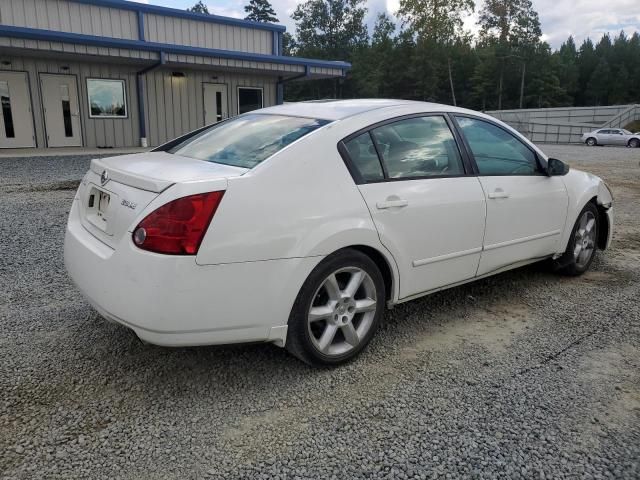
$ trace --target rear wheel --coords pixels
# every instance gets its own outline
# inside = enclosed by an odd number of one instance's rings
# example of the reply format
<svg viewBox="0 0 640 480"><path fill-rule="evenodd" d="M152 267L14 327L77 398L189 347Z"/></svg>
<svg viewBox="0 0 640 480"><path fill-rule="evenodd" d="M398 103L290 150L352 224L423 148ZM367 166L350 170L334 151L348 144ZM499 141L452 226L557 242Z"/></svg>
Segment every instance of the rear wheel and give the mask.
<svg viewBox="0 0 640 480"><path fill-rule="evenodd" d="M586 144L589 146L596 146L597 144L596 138L590 137L586 140Z"/></svg>
<svg viewBox="0 0 640 480"><path fill-rule="evenodd" d="M382 275L374 262L367 255L355 250L345 249L328 257L314 269L300 290L289 319L286 347L288 351L306 363L313 365L335 365L343 363L353 358L369 343L375 332L383 314L385 299L385 289Z"/></svg>
<svg viewBox="0 0 640 480"><path fill-rule="evenodd" d="M628 146L632 148L636 148L640 147L640 140L633 138L634 139L630 139L628 143Z"/></svg>
<svg viewBox="0 0 640 480"><path fill-rule="evenodd" d="M576 276L582 274L587 271L591 264L595 255L597 242L598 226L598 213L597 209L593 203L588 203L581 212L575 224L566 250L562 257L556 260L556 266L559 272L568 275Z"/></svg>

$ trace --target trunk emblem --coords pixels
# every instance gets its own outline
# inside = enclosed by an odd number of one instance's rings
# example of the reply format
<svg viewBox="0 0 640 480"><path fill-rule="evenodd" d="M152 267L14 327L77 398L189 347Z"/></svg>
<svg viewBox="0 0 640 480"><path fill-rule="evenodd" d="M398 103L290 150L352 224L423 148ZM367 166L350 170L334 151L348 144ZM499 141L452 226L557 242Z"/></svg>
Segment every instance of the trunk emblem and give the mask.
<svg viewBox="0 0 640 480"><path fill-rule="evenodd" d="M106 170L103 170L103 171L100 178L101 182L101 185L105 185L109 180L109 178L108 174Z"/></svg>

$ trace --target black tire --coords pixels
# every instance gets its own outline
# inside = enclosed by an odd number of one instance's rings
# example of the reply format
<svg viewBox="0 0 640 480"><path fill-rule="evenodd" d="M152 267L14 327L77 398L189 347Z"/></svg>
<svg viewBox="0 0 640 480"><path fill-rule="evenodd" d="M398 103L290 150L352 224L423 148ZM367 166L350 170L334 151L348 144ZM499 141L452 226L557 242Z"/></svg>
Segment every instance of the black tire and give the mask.
<svg viewBox="0 0 640 480"><path fill-rule="evenodd" d="M585 141L586 145L591 146L598 146L597 141L594 137L590 137Z"/></svg>
<svg viewBox="0 0 640 480"><path fill-rule="evenodd" d="M380 270L371 258L359 251L352 249L345 249L334 253L323 260L311 273L302 286L290 313L287 336L285 347L290 353L309 365L316 366L333 366L345 363L357 356L367 345L375 333L383 317L386 299L384 281ZM309 312L321 293L319 289L323 288L325 280L335 272L346 268L353 268L363 270L369 277L375 289L375 313L369 317L370 326L357 345L347 352L342 354L328 355L320 351L312 340L311 324L308 320ZM353 313L353 323L357 322L356 316L365 314ZM331 319L324 320L328 323Z"/></svg>
<svg viewBox="0 0 640 480"><path fill-rule="evenodd" d="M565 253L558 259L554 261L554 266L556 271L564 275L573 276L581 275L588 270L596 254L599 224L599 216L597 208L593 203L589 202L580 213L572 230L570 238ZM575 254L576 246L580 240L580 235L576 235L582 220L585 215L591 215L594 220L592 240L593 244L589 258L583 262L579 262Z"/></svg>
<svg viewBox="0 0 640 480"><path fill-rule="evenodd" d="M628 145L629 147L634 148L639 148L640 146L640 140L633 138L629 140Z"/></svg>

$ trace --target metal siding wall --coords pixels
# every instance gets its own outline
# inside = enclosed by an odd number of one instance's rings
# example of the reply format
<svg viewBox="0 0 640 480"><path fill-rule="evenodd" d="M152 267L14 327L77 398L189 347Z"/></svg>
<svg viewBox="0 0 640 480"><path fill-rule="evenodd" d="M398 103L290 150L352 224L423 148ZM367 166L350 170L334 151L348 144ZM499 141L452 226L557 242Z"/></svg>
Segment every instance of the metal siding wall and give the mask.
<svg viewBox="0 0 640 480"><path fill-rule="evenodd" d="M139 142L139 124L137 116L137 99L135 85L136 80L135 67L126 67L115 64L97 63L83 63L21 57L9 57L10 66L1 66L2 70L26 71L28 74L37 143L38 148L46 146L39 77L40 73L76 75L83 137L83 143L85 147L106 147L137 146ZM89 110L86 86L86 78L103 78L124 79L128 118L122 119L89 119ZM60 66L70 67L68 71L61 71Z"/></svg>
<svg viewBox="0 0 640 480"><path fill-rule="evenodd" d="M139 127L137 107L136 76L137 66L125 66L114 63L77 62L25 57L2 57L11 62L11 66L1 66L2 70L26 71L28 75L37 144L38 148L46 146L39 77L39 73L54 73L75 75L77 80L84 147L115 147L139 145ZM211 70L181 70L178 66L166 69L151 71L145 75L145 94L147 133L150 145L155 146L204 125L203 83L222 83L227 85L229 116L237 115L237 91L239 86L262 87L264 107L276 105L276 78L257 74L251 75ZM86 78L109 78L125 80L128 119L90 119L86 85ZM174 70L184 71L186 77L178 78L171 75ZM68 71L61 71L62 66L70 67Z"/></svg>
<svg viewBox="0 0 640 480"><path fill-rule="evenodd" d="M227 85L228 97L228 108L230 116L237 115L237 86L263 87L264 107L275 105L276 101L276 78L257 75L246 75L234 73L199 70L184 70L185 77L172 77L172 71L180 68L156 70L146 73L145 90L145 97L147 108L148 139L150 145L158 145L204 125L204 112L203 83L218 83Z"/></svg>
<svg viewBox="0 0 640 480"><path fill-rule="evenodd" d="M35 28L128 39L138 39L136 12L131 11L76 3L64 0L0 0L0 18L2 24L15 26Z"/></svg>
<svg viewBox="0 0 640 480"><path fill-rule="evenodd" d="M200 22L193 20L169 17L153 14L145 14L145 37L147 41L216 49L222 49L253 53L272 54L272 31L262 30L205 22Z"/></svg>

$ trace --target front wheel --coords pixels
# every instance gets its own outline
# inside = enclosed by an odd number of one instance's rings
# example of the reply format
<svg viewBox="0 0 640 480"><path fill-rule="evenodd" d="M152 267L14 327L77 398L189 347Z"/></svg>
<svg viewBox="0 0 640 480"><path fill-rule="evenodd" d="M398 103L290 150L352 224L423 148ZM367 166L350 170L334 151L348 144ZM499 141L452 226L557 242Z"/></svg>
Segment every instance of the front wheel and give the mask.
<svg viewBox="0 0 640 480"><path fill-rule="evenodd" d="M588 203L581 212L573 228L571 236L566 250L562 257L556 260L556 266L559 272L563 274L574 276L580 275L587 271L591 264L595 255L597 241L598 225L598 212L596 207L592 203Z"/></svg>
<svg viewBox="0 0 640 480"><path fill-rule="evenodd" d="M633 138L628 142L628 146L632 148L636 148L640 147L640 140Z"/></svg>
<svg viewBox="0 0 640 480"><path fill-rule="evenodd" d="M595 138L591 137L586 140L586 144L589 146L596 146L597 144L597 142Z"/></svg>
<svg viewBox="0 0 640 480"><path fill-rule="evenodd" d="M366 255L356 250L346 249L329 256L314 269L302 287L295 302L289 319L286 346L288 351L306 363L317 366L338 365L355 357L371 340L381 320L385 303L385 289L383 277L375 263Z"/></svg>

